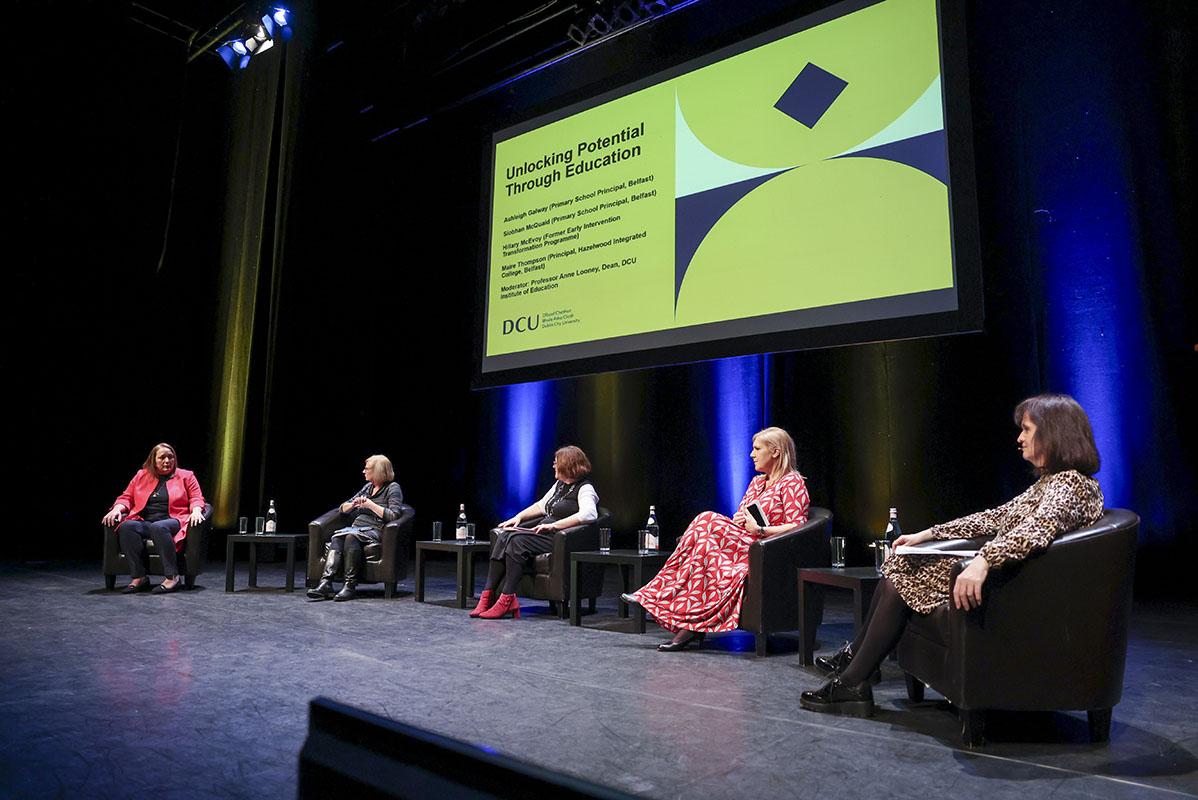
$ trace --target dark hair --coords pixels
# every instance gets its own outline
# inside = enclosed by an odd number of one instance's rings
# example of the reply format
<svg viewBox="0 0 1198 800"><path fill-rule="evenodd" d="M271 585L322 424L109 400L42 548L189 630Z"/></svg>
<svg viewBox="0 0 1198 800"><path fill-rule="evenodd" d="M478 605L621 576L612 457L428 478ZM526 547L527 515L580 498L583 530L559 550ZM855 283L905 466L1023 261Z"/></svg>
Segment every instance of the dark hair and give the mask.
<svg viewBox="0 0 1198 800"><path fill-rule="evenodd" d="M1030 397L1017 405L1014 412L1014 421L1017 426L1021 425L1025 414L1035 425L1034 450L1043 457L1044 464L1036 470L1040 476L1073 469L1089 477L1100 469L1100 459L1088 418L1081 406L1070 395L1049 393Z"/></svg>
<svg viewBox="0 0 1198 800"><path fill-rule="evenodd" d="M157 443L151 450L142 466L147 472L156 473L155 459L160 449L164 449L168 450L175 456L176 468L178 467L178 457L177 452L174 447L166 443Z"/></svg>
<svg viewBox="0 0 1198 800"><path fill-rule="evenodd" d="M560 471L571 481L575 481L585 476L591 472L592 467L590 462L583 450L576 446L569 445L559 448L555 453L555 460Z"/></svg>

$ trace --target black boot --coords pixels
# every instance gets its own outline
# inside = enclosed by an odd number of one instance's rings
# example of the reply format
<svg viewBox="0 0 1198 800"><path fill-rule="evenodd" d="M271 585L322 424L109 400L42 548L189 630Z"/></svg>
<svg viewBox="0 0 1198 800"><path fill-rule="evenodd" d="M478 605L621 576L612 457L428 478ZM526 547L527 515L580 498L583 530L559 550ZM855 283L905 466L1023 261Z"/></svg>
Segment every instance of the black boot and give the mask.
<svg viewBox="0 0 1198 800"><path fill-rule="evenodd" d="M307 596L314 600L326 600L334 598L335 593L332 581L340 565L340 551L330 550L326 558L325 567L318 585L307 591Z"/></svg>
<svg viewBox="0 0 1198 800"><path fill-rule="evenodd" d="M345 601L354 599L356 596L356 587L358 580L358 566L357 559L352 557L352 552L350 557L345 559L344 570L344 583L342 589L333 597L334 601Z"/></svg>
<svg viewBox="0 0 1198 800"><path fill-rule="evenodd" d="M842 674L852 661L854 657L850 642L846 642L841 649L829 656L819 656L814 659L814 664L817 669L827 675ZM877 685L881 680L880 667L870 675L870 682Z"/></svg>
<svg viewBox="0 0 1198 800"><path fill-rule="evenodd" d="M870 682L863 682L855 686L842 684L838 676L834 676L819 690L801 692L800 704L803 708L817 712L859 717L868 717L874 714L874 704Z"/></svg>

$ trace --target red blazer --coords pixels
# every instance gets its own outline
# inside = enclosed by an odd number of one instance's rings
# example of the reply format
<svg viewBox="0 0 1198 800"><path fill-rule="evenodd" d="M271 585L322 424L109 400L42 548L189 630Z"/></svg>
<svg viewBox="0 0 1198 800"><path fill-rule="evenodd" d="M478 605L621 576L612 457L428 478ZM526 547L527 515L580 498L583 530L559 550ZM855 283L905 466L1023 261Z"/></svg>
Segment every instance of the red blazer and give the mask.
<svg viewBox="0 0 1198 800"><path fill-rule="evenodd" d="M180 522L180 530L175 534L174 539L177 552L182 550L187 531L191 509L198 506L202 510L205 505L205 500L193 472L177 467L175 471L166 481L168 496L168 515ZM129 512L126 519L141 519L140 514L158 483L158 476L144 469L139 469L123 492L114 502L122 504Z"/></svg>

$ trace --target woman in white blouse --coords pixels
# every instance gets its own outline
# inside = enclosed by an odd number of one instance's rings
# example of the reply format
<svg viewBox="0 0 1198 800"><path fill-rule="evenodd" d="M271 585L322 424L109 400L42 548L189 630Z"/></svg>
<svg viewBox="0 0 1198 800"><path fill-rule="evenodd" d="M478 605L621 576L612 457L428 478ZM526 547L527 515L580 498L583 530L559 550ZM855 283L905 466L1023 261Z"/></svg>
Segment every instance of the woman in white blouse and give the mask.
<svg viewBox="0 0 1198 800"><path fill-rule="evenodd" d="M598 495L590 479L591 464L585 453L577 446L569 445L557 449L553 463L555 483L541 499L500 524L495 530L496 536L491 550L487 584L471 617L498 619L510 614L519 619L520 609L515 591L524 572L538 554L550 552L553 547L552 532L592 522L598 518Z"/></svg>

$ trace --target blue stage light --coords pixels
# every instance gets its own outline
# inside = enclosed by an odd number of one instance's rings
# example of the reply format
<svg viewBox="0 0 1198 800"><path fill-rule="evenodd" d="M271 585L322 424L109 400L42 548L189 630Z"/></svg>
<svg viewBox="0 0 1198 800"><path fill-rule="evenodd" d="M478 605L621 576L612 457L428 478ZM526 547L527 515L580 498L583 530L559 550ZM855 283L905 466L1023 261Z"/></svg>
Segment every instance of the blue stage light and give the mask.
<svg viewBox="0 0 1198 800"><path fill-rule="evenodd" d="M550 437L556 429L550 389L552 382L544 381L510 386L500 390L504 397L504 421L501 445L504 455L504 492L502 514L509 515L527 506L539 495L538 482L549 483L552 445Z"/></svg>
<svg viewBox="0 0 1198 800"><path fill-rule="evenodd" d="M717 360L712 365L712 391L715 396L713 406L713 457L717 495L724 506L718 510L730 514L735 511L753 473L750 456L752 435L764 427L762 417L763 375L763 356L747 356Z"/></svg>
<svg viewBox="0 0 1198 800"><path fill-rule="evenodd" d="M291 13L288 9L281 7L274 7L271 12L271 16L276 25L280 27L285 27L289 25L290 13Z"/></svg>

